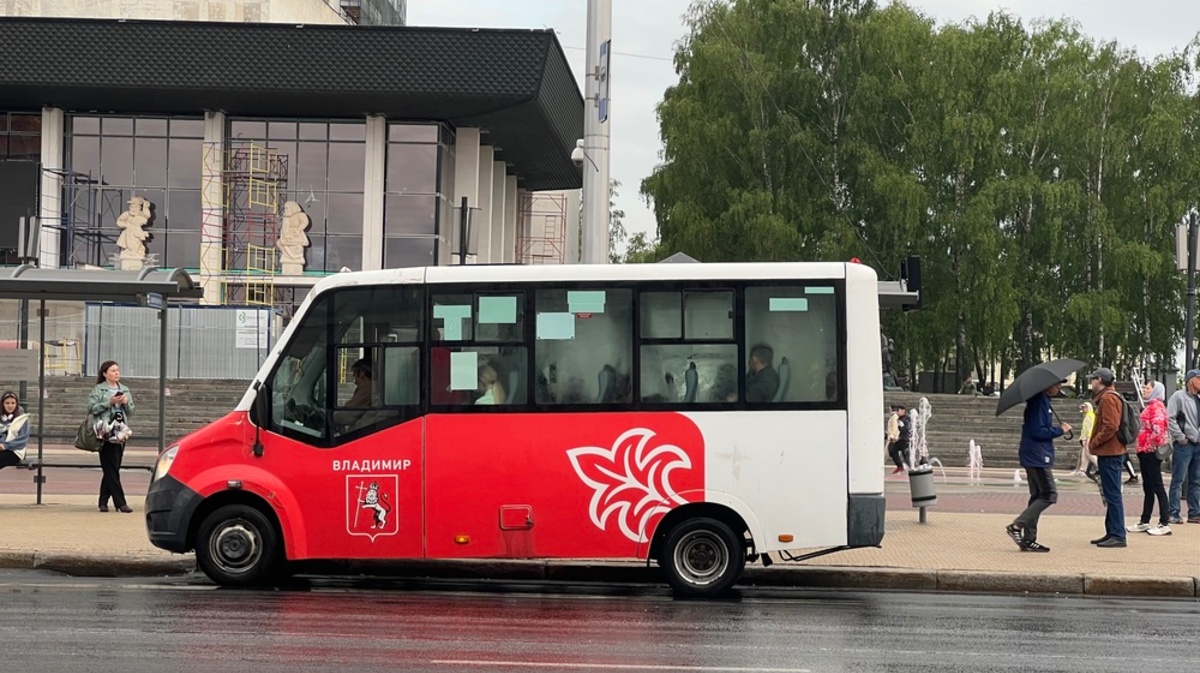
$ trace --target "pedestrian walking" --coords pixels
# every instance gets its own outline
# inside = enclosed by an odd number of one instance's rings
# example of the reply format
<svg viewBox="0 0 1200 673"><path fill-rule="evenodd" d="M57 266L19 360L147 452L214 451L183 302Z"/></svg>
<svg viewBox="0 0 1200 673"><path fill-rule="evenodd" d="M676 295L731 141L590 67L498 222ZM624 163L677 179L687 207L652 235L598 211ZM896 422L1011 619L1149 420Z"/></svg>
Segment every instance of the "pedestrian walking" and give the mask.
<svg viewBox="0 0 1200 673"><path fill-rule="evenodd" d="M1172 467L1172 480L1169 492L1169 522L1175 524L1182 524L1182 486L1187 481L1187 522L1200 524L1200 370L1193 369L1186 372L1184 389L1174 392L1167 405L1169 432L1173 442Z"/></svg>
<svg viewBox="0 0 1200 673"><path fill-rule="evenodd" d="M1070 432L1071 426L1064 423L1056 425L1050 398L1057 396L1061 389L1061 383L1055 383L1044 391L1026 401L1019 452L1020 463L1026 472L1030 496L1027 508L1011 523L1006 527L1006 532L1022 551L1046 553L1051 549L1038 541L1038 525L1041 514L1057 502L1057 492L1052 472L1055 456L1054 440Z"/></svg>
<svg viewBox="0 0 1200 673"><path fill-rule="evenodd" d="M1144 505L1139 523L1127 528L1127 532L1145 532L1152 536L1167 536L1172 534L1169 524L1169 508L1168 499L1162 476L1162 447L1170 445L1171 441L1168 425L1168 413L1164 403L1165 389L1163 383L1153 382L1146 385L1143 394L1147 404L1140 415L1141 425L1137 440L1137 454L1141 470L1141 479L1144 495ZM1150 524L1156 499L1159 506L1159 522L1155 527Z"/></svg>
<svg viewBox="0 0 1200 673"><path fill-rule="evenodd" d="M1089 377L1097 412L1094 430L1089 442L1089 452L1098 458L1102 494L1106 504L1105 535L1091 542L1102 548L1123 548L1127 546L1122 497L1122 473L1127 454L1127 447L1118 437L1126 402L1115 388L1115 376L1109 368L1100 367Z"/></svg>
<svg viewBox="0 0 1200 673"><path fill-rule="evenodd" d="M887 428L888 450L889 455L895 466L893 475L905 472L907 468L906 460L911 434L911 423L907 416L905 408L901 405L893 405Z"/></svg>
<svg viewBox="0 0 1200 673"><path fill-rule="evenodd" d="M1079 436L1080 452L1076 468L1072 475L1083 474L1093 481L1097 479L1096 475L1097 465L1095 457L1091 455L1087 447L1095 424L1095 414L1093 405L1088 401L1080 406L1080 412L1083 416Z"/></svg>
<svg viewBox="0 0 1200 673"><path fill-rule="evenodd" d="M120 380L120 370L117 362L107 361L100 366L97 384L89 397L89 412L96 420L98 427L103 425L105 434L99 453L102 476L99 497L99 512L107 512L110 497L115 508L120 512L129 513L133 511L128 505L121 481L120 474L125 446L124 439L128 436L127 419L134 413L134 402L129 390Z"/></svg>

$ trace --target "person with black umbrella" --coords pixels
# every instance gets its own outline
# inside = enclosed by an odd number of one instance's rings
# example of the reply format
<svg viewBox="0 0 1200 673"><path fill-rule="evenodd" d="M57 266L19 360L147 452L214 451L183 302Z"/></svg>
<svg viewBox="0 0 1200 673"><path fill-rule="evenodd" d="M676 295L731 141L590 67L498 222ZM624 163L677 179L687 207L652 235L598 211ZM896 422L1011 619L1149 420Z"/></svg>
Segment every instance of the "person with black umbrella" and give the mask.
<svg viewBox="0 0 1200 673"><path fill-rule="evenodd" d="M1055 424L1055 416L1049 401L1060 393L1062 381L1058 381L1026 401L1019 452L1020 462L1026 473L1030 494L1028 506L1013 522L1006 527L1006 532L1022 551L1046 553L1050 551L1049 547L1038 542L1038 523L1042 513L1057 502L1057 491L1052 471L1055 460L1054 440L1071 432L1071 426L1065 423Z"/></svg>

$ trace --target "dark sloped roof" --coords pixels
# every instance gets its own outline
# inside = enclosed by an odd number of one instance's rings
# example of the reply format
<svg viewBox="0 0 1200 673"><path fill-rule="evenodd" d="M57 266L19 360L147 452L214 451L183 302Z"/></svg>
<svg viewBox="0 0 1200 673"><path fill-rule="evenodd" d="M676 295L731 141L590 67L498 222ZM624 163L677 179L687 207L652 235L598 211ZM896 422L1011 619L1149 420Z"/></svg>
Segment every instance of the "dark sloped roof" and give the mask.
<svg viewBox="0 0 1200 673"><path fill-rule="evenodd" d="M529 190L578 188L581 179L569 156L582 132L584 103L556 37L551 30L484 30L429 28L25 18L0 18L0 105L11 110L50 105L70 110L133 113L195 113L208 108L246 116L354 117L379 113L398 120L435 120L482 128Z"/></svg>

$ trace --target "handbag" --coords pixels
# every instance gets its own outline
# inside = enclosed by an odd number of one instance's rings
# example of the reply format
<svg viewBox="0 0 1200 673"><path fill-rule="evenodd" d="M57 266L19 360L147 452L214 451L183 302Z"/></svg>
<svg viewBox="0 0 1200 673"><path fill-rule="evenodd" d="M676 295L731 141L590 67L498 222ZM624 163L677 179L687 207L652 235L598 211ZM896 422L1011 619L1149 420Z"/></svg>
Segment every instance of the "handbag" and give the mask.
<svg viewBox="0 0 1200 673"><path fill-rule="evenodd" d="M74 441L74 447L81 450L91 452L98 452L102 445L102 441L96 436L94 427L95 419L89 414L80 425Z"/></svg>
<svg viewBox="0 0 1200 673"><path fill-rule="evenodd" d="M1166 461L1173 453L1173 444L1169 442L1161 446L1155 447L1155 454L1160 461Z"/></svg>

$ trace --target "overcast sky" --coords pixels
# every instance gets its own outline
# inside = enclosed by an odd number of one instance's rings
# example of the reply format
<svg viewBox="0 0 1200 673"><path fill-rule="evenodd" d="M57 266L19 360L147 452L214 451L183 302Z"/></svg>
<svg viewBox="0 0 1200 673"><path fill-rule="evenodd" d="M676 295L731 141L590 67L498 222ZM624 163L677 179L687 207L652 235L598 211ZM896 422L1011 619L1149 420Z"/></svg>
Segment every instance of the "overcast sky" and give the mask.
<svg viewBox="0 0 1200 673"><path fill-rule="evenodd" d="M681 17L690 3L686 0L613 0L613 56L610 66L612 106L612 177L622 183L617 203L626 213L626 225L632 231L654 231L654 216L638 195L639 184L658 162L660 146L655 108L665 89L676 81L671 58L675 42L685 35ZM1186 45L1200 29L1200 3L1188 0L925 0L915 0L907 3L941 21L960 21L973 16L983 17L1000 8L1025 20L1046 17L1071 17L1092 37L1116 40L1146 56L1164 54ZM551 27L556 29L578 80L584 69L586 0L409 0L408 15L410 25L531 28Z"/></svg>

